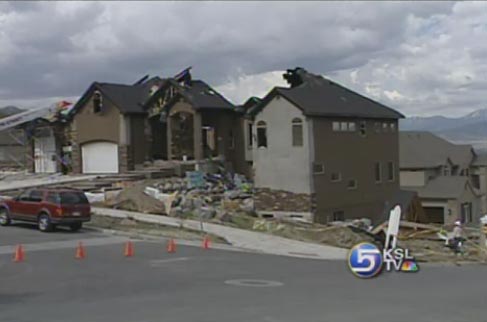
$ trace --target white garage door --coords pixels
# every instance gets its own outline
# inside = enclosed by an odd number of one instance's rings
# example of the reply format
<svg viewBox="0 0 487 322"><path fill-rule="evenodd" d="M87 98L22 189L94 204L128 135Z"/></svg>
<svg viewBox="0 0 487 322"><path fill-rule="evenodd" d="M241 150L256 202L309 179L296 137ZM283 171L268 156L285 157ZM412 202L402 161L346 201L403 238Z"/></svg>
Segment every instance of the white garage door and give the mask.
<svg viewBox="0 0 487 322"><path fill-rule="evenodd" d="M118 145L114 143L106 142L95 142L82 145L82 155L83 173L93 174L102 173L119 173L118 156Z"/></svg>

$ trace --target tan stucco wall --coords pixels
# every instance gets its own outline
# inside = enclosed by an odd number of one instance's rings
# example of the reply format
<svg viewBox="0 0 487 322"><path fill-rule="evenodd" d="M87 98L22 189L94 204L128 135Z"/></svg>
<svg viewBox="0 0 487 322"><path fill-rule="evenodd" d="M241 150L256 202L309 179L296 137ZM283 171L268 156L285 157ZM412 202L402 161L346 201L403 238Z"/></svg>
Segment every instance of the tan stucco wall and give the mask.
<svg viewBox="0 0 487 322"><path fill-rule="evenodd" d="M120 136L120 121L122 116L118 109L107 99L104 99L102 112L95 114L93 110L93 103L91 99L76 113L73 119L74 127L77 133L77 141L79 145L92 141L101 141L101 140L113 142L118 144Z"/></svg>

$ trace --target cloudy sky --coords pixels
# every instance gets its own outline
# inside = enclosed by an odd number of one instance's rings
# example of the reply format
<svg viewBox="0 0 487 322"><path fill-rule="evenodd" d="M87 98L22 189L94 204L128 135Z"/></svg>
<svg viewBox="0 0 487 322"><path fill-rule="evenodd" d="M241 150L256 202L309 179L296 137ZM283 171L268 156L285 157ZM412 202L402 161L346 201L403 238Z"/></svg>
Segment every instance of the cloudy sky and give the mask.
<svg viewBox="0 0 487 322"><path fill-rule="evenodd" d="M480 108L487 108L487 2L327 2L281 2L256 3L252 2L33 2L0 2L0 106L11 104L26 107L44 105L64 97L74 98L82 94L92 81L131 83L146 74L169 76L188 66L193 66L193 76L214 86L235 103L240 103L251 95L263 95L275 85L283 85L282 70L299 66L323 75L399 110L408 116L441 114L451 116L458 116Z"/></svg>

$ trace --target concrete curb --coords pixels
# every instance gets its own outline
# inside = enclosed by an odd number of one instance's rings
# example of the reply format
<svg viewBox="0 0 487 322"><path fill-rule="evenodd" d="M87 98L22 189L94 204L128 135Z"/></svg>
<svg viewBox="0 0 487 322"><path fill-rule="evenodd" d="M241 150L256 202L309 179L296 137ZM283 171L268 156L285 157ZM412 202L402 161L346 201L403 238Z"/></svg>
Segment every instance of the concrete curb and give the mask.
<svg viewBox="0 0 487 322"><path fill-rule="evenodd" d="M303 258L334 260L345 260L349 250L330 246L308 243L258 232L251 231L209 223L203 223L203 231L220 237L226 240L233 246L238 248L260 253L279 255ZM165 216L146 214L128 211L94 207L92 210L94 214L101 216L105 216L122 219L129 218L142 222L153 223L175 227L182 227L190 230L201 231L201 222L193 220L182 220Z"/></svg>

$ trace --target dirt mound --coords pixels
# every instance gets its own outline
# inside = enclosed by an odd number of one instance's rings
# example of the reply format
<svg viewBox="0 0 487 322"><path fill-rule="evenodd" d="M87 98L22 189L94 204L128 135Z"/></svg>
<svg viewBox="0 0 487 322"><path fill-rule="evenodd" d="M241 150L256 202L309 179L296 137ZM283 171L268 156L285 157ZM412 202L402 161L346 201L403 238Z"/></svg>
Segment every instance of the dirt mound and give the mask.
<svg viewBox="0 0 487 322"><path fill-rule="evenodd" d="M122 190L115 199L111 201L106 205L116 209L120 209L145 213L158 214L162 215L165 214L165 208L164 203L152 197L145 194L144 190L147 186L147 182L144 182Z"/></svg>

